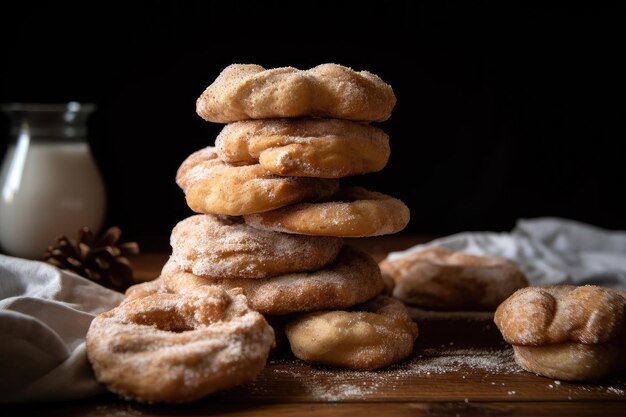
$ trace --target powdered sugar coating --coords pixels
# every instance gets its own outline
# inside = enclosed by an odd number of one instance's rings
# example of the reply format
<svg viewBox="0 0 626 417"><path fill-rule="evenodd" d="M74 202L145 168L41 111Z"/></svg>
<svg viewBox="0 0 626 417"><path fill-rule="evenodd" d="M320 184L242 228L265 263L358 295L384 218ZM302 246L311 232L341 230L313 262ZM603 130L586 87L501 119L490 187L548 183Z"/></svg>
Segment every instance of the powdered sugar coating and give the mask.
<svg viewBox="0 0 626 417"><path fill-rule="evenodd" d="M190 155L179 167L175 181L183 190L190 208L199 213L209 213L235 216L266 211L298 202L328 197L339 188L338 180L300 177L281 177L273 174L259 165L236 166L227 164L219 159L214 147L206 147Z"/></svg>
<svg viewBox="0 0 626 417"><path fill-rule="evenodd" d="M215 143L220 159L232 164L251 164L258 163L266 169L278 175L287 176L299 176L323 178L336 178L378 171L385 167L390 154L389 137L380 129L364 124L334 119L271 119L267 120L247 120L226 125L217 138Z"/></svg>
<svg viewBox="0 0 626 417"><path fill-rule="evenodd" d="M626 338L626 299L617 291L611 289L588 285L579 287L570 285L549 285L538 287L530 287L519 290L512 295L497 308L494 320L507 342L515 345L534 346L571 342L587 344L605 343L618 338Z"/></svg>
<svg viewBox="0 0 626 417"><path fill-rule="evenodd" d="M136 299L142 298L151 295L159 293L167 293L167 291L160 276L155 279L150 281L143 282L130 286L125 292L125 297L123 302L127 302Z"/></svg>
<svg viewBox="0 0 626 417"><path fill-rule="evenodd" d="M401 302L389 297L380 295L365 303L354 307L349 311L326 311L309 313L296 318L287 324L286 333L295 356L310 363L323 364L358 370L383 368L406 358L413 352L413 344L418 334L418 328Z"/></svg>
<svg viewBox="0 0 626 417"><path fill-rule="evenodd" d="M402 201L381 193L369 191L361 187L350 187L339 190L326 201L317 203L300 203L262 213L258 213L244 216L245 222L259 229L318 236L361 237L381 235L395 233L403 229L408 223L410 219L410 212L408 208Z"/></svg>
<svg viewBox="0 0 626 417"><path fill-rule="evenodd" d="M274 342L273 331L261 315L249 309L241 290L225 291L216 287L203 287L192 293L179 295L173 294L155 294L125 302L111 311L101 314L94 319L87 334L87 354L98 380L123 397L146 402L186 402L202 397L210 393L244 383L254 378L264 367L270 349Z"/></svg>
<svg viewBox="0 0 626 417"><path fill-rule="evenodd" d="M183 220L174 227L171 236L172 258L183 270L205 278L220 279L249 278L264 278L288 273L323 269L335 260L343 243L341 238L295 235L259 230L247 225L239 218L206 214L193 216Z"/></svg>
<svg viewBox="0 0 626 417"><path fill-rule="evenodd" d="M392 295L408 304L428 309L447 311L454 310L494 310L501 302L518 289L527 286L528 282L523 273L517 266L505 259L492 256L476 256L460 251L454 251L440 247L435 247L413 252L398 258L384 260L379 264L383 275L393 286Z"/></svg>
<svg viewBox="0 0 626 417"><path fill-rule="evenodd" d="M192 153L185 159L178 169L176 175L176 183L184 192L192 185L200 181L205 177L210 174L212 166L220 165L220 160L216 148L211 146L208 146Z"/></svg>
<svg viewBox="0 0 626 417"><path fill-rule="evenodd" d="M366 121L383 121L389 118L396 101L392 88L377 76L367 71L358 72L343 66L329 63L320 65L305 71L290 67L271 69L267 70L258 65L246 64L233 64L225 68L216 79L202 94L196 102L196 112L204 119L211 122L226 123L249 119L265 119L270 118L311 116Z"/></svg>
<svg viewBox="0 0 626 417"><path fill-rule="evenodd" d="M166 289L176 293L192 291L201 286L215 285L225 289L242 288L248 299L252 308L266 315L279 315L325 309L337 309L346 308L363 302L379 294L383 288L383 284L379 269L375 261L366 253L348 246L344 246L334 264L325 269L312 272L293 273L264 279L210 279L183 272L171 257L161 273Z"/></svg>

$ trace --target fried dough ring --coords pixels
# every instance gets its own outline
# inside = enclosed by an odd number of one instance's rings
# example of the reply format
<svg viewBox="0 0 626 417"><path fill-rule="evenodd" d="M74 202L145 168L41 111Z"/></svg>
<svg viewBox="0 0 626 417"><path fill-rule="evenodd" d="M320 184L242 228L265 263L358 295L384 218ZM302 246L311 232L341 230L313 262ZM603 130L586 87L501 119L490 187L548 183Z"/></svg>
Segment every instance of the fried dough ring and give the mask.
<svg viewBox="0 0 626 417"><path fill-rule="evenodd" d="M395 233L403 229L407 225L410 218L410 213L408 208L402 201L381 193L369 191L361 187L351 187L340 190L330 197L330 201L315 203L301 203L262 213L257 213L244 216L245 221L252 226L266 230L315 236L360 237L373 236Z"/></svg>
<svg viewBox="0 0 626 417"><path fill-rule="evenodd" d="M205 278L220 279L246 278L251 279L264 278L289 273L322 269L334 262L343 244L340 238L294 235L260 230L245 224L241 218L207 214L192 216L179 222L174 228L171 235L172 257L183 270Z"/></svg>
<svg viewBox="0 0 626 417"><path fill-rule="evenodd" d="M524 369L546 377L574 381L599 379L626 368L626 362L623 353L626 348L626 298L618 291L594 286L549 285L540 287L529 287L517 291L501 304L496 311L494 320L505 340L513 346L517 363Z"/></svg>
<svg viewBox="0 0 626 417"><path fill-rule="evenodd" d="M379 171L384 168L390 156L389 138L382 130L372 126L348 121L333 119L274 119L270 120L246 120L226 125L216 139L215 146L220 157L223 161L234 164L251 164L258 163L267 170L277 175L325 178L336 178Z"/></svg>
<svg viewBox="0 0 626 417"><path fill-rule="evenodd" d="M207 147L190 155L182 164L177 173L176 181L185 193L187 203L191 209L197 212L238 216L270 210L305 200L314 200L330 196L339 188L338 180L300 177L281 177L273 174L259 165L237 166L228 165L220 160L214 147Z"/></svg>
<svg viewBox="0 0 626 417"><path fill-rule="evenodd" d="M394 260L385 259L379 264L383 277L393 281L392 295L407 304L427 309L448 311L461 310L495 310L501 302L518 289L527 286L528 282L523 272L513 263L505 259L493 256L477 256L459 251L454 251L441 247L434 247L410 253Z"/></svg>
<svg viewBox="0 0 626 417"><path fill-rule="evenodd" d="M245 298L239 290L225 291L216 287L202 287L191 293L181 294L155 294L129 301L108 312L98 315L92 322L87 335L87 353L97 379L110 390L126 398L144 402L183 402L195 400L213 392L235 386L251 380L262 370L274 341L273 331L261 314L249 309Z"/></svg>
<svg viewBox="0 0 626 417"><path fill-rule="evenodd" d="M368 370L382 368L407 358L413 352L413 345L418 333L418 327L412 320L404 305L399 301L389 297L380 295L374 299L345 311L314 312L299 317L287 324L286 333L295 356L307 362L360 370Z"/></svg>
<svg viewBox="0 0 626 417"><path fill-rule="evenodd" d="M383 284L379 269L375 261L367 254L357 249L345 246L341 251L335 263L326 269L312 272L293 273L264 279L224 279L216 280L199 277L193 274L182 272L179 266L171 259L164 267L161 275L168 290L175 293L185 293L207 285L215 285L226 290L237 287L242 288L252 308L265 315L280 315L324 309L335 309L346 308L365 301L379 294L383 288Z"/></svg>
<svg viewBox="0 0 626 417"><path fill-rule="evenodd" d="M323 64L307 70L300 70L291 67L277 68L267 70L258 65L246 64L234 64L225 68L216 79L202 94L196 102L196 112L204 119L211 122L226 123L249 119L311 116L364 121L383 121L388 119L396 102L392 88L377 76L366 71L357 72L349 68L335 64Z"/></svg>

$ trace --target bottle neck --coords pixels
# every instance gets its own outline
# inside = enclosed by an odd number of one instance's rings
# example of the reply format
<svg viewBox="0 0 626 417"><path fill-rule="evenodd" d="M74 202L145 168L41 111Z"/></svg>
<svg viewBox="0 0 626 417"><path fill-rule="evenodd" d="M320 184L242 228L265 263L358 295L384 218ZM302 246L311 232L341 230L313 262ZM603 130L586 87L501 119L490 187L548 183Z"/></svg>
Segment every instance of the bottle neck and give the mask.
<svg viewBox="0 0 626 417"><path fill-rule="evenodd" d="M89 116L95 109L95 105L71 102L66 104L13 104L3 105L2 110L11 118L11 127L10 132L14 141L27 138L32 142L86 142L87 130L86 122Z"/></svg>

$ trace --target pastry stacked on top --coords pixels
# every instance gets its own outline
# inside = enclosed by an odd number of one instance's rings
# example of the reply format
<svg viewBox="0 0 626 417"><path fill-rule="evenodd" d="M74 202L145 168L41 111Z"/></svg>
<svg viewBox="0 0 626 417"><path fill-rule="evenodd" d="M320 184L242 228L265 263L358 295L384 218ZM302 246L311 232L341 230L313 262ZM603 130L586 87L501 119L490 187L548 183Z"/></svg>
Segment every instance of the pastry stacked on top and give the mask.
<svg viewBox="0 0 626 417"><path fill-rule="evenodd" d="M388 135L368 122L387 120L396 101L392 88L370 72L359 72L334 64L325 64L305 71L289 68L265 69L256 65L230 65L197 100L197 113L207 121L227 124L217 138L215 145L193 153L180 166L176 180L185 193L188 206L199 214L182 221L171 232L172 255L162 272L163 285L168 292L184 293L206 285L215 285L225 289L242 288L252 307L264 315L271 316L326 310L296 319L287 325L287 333L295 354L304 360L360 369L383 367L410 355L417 330L401 303L380 295L384 286L378 265L369 255L343 244L342 238L383 235L400 231L409 221L409 210L400 200L359 187L339 189L339 178L382 170L390 155ZM313 329L322 336L314 347L305 336ZM349 328L351 333L338 342L334 336Z"/></svg>

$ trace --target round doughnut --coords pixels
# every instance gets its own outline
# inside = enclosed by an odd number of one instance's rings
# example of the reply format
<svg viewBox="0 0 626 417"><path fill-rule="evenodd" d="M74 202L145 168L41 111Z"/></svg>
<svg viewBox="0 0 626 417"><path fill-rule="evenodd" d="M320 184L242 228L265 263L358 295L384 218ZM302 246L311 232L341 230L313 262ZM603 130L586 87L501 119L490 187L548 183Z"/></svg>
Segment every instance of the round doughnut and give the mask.
<svg viewBox="0 0 626 417"><path fill-rule="evenodd" d="M343 244L342 239L330 237L317 237L271 232L257 229L245 224L241 218L205 214L192 216L179 222L174 228L171 235L172 257L183 270L203 277L215 279L254 278L265 278L288 273L323 269L335 260Z"/></svg>
<svg viewBox="0 0 626 417"><path fill-rule="evenodd" d="M407 358L413 352L413 345L418 333L418 327L411 319L405 307L400 301L381 295L363 304L354 307L347 311L332 311L308 313L288 323L286 329L286 333L295 356L307 362L360 370L368 370L382 368Z"/></svg>
<svg viewBox="0 0 626 417"><path fill-rule="evenodd" d="M293 273L264 279L209 279L183 272L172 259L165 265L161 274L168 290L177 293L184 293L206 285L215 285L226 290L234 288L242 288L252 308L265 315L279 315L325 309L346 308L365 301L379 294L383 288L383 284L379 269L375 261L367 253L344 245L335 263L326 269L310 272Z"/></svg>
<svg viewBox="0 0 626 417"><path fill-rule="evenodd" d="M505 340L513 346L516 361L525 370L551 378L576 381L599 379L626 368L624 353L626 349L626 298L618 291L595 286L549 285L540 287L530 287L519 290L512 295L497 308L494 319Z"/></svg>
<svg viewBox="0 0 626 417"><path fill-rule="evenodd" d="M307 70L300 70L291 67L277 68L267 70L258 65L248 64L234 64L225 68L216 79L202 94L196 102L196 112L204 119L211 122L226 123L249 119L259 119L309 116L364 121L383 121L388 119L396 102L392 88L377 76L367 71L357 72L349 68L335 64L323 64Z"/></svg>
<svg viewBox="0 0 626 417"><path fill-rule="evenodd" d="M257 228L281 232L319 236L356 237L374 236L395 233L403 229L407 225L410 218L410 212L408 208L402 201L381 193L369 191L361 187L352 187L342 189L330 197L329 201L314 203L300 203L262 213L257 213L244 216L246 223Z"/></svg>
<svg viewBox="0 0 626 417"><path fill-rule="evenodd" d="M393 260L386 259L379 263L383 276L393 281L392 295L407 304L427 309L447 311L462 310L495 310L500 303L518 289L527 286L528 282L523 272L513 263L505 259L492 256L477 256L441 247L434 247L409 253Z"/></svg>
<svg viewBox="0 0 626 417"><path fill-rule="evenodd" d="M207 147L192 154L181 165L177 173L176 181L185 193L187 203L192 210L201 213L209 213L235 216L265 211L306 200L314 200L327 197L334 193L339 187L338 180L300 177L281 177L271 173L259 165L236 166L228 165L220 160L214 147Z"/></svg>
<svg viewBox="0 0 626 417"><path fill-rule="evenodd" d="M379 171L384 168L390 156L389 137L380 129L364 124L334 119L273 119L269 120L247 120L226 125L216 139L215 145L221 160L233 164L251 164L258 163L267 170L277 175L325 178L336 178Z"/></svg>
<svg viewBox="0 0 626 417"><path fill-rule="evenodd" d="M274 340L273 332L261 314L249 309L245 298L239 289L227 292L219 288L206 286L191 293L181 294L155 294L129 301L108 312L98 315L92 322L87 335L87 354L98 380L110 390L125 398L145 402L183 402L195 400L213 392L235 386L251 380L263 369Z"/></svg>

